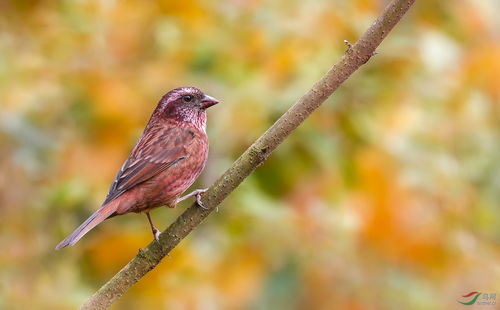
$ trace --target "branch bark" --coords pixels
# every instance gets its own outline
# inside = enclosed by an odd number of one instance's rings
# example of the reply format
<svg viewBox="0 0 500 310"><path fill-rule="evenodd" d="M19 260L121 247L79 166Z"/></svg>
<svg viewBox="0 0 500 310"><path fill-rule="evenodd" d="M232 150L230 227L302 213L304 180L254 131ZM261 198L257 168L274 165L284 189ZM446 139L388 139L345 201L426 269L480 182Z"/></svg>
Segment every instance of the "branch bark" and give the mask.
<svg viewBox="0 0 500 310"><path fill-rule="evenodd" d="M140 250L136 256L82 305L80 309L106 309L146 274L158 265L163 258L216 208L234 189L263 162L268 158L275 148L279 145L352 74L375 54L375 50L391 30L400 20L416 0L392 0L377 19L354 45L348 44L348 49L338 62L271 127L240 156L233 164L209 189L202 197L202 201L207 210L200 208L195 204L190 207L173 222L159 237L159 243L155 242L150 243L146 248Z"/></svg>

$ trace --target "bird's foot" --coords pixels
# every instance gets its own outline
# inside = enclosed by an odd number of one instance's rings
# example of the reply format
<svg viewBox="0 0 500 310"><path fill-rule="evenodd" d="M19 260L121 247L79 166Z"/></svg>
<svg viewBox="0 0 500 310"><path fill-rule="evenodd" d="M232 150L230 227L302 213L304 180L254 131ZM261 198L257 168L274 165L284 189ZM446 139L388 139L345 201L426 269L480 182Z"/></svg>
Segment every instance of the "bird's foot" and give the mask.
<svg viewBox="0 0 500 310"><path fill-rule="evenodd" d="M161 233L158 229L157 230L155 226L153 229L152 227L152 231L154 238L154 240L159 243L159 237Z"/></svg>
<svg viewBox="0 0 500 310"><path fill-rule="evenodd" d="M155 227L153 223L150 215L149 212L146 212L146 215L148 219L153 235L155 242L156 240L159 244L159 237L161 233L161 231L160 231Z"/></svg>
<svg viewBox="0 0 500 310"><path fill-rule="evenodd" d="M207 188L203 189L201 189L197 190L196 197L196 201L197 203L202 209L207 210L208 210L201 201L201 194L207 191L209 189Z"/></svg>
<svg viewBox="0 0 500 310"><path fill-rule="evenodd" d="M205 207L201 201L201 194L207 191L208 189L209 188L205 188L203 189L198 189L184 196L177 199L176 204L190 197L195 196L196 196L196 201L199 206L203 209L209 209Z"/></svg>

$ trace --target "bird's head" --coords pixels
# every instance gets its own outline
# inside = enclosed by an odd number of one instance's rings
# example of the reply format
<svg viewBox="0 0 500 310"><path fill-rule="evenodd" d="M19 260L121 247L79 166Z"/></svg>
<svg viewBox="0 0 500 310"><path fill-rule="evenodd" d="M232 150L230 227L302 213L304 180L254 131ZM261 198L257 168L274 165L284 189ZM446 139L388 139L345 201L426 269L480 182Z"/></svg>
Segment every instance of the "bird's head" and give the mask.
<svg viewBox="0 0 500 310"><path fill-rule="evenodd" d="M162 118L171 119L182 122L192 123L204 130L206 123L206 109L218 103L218 100L210 96L206 95L199 89L195 87L181 87L172 90L165 94L160 101L155 113Z"/></svg>

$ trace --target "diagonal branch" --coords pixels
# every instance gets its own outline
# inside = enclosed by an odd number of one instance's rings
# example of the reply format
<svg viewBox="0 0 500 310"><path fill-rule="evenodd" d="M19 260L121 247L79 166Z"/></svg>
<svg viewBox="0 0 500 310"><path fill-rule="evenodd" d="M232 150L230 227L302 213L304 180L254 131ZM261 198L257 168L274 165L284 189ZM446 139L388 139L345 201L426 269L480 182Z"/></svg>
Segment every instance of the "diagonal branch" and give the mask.
<svg viewBox="0 0 500 310"><path fill-rule="evenodd" d="M375 50L391 30L400 20L416 0L392 0L383 12L358 41L353 45L347 42L349 47L341 59L270 128L240 156L226 172L216 181L202 197L202 201L207 210L200 208L194 204L176 219L159 237L159 243L153 242L143 249L124 267L83 304L80 309L106 309L146 274L158 265L165 256L198 225L247 177L263 162L267 159L274 149L279 145L350 76L354 72L376 54Z"/></svg>

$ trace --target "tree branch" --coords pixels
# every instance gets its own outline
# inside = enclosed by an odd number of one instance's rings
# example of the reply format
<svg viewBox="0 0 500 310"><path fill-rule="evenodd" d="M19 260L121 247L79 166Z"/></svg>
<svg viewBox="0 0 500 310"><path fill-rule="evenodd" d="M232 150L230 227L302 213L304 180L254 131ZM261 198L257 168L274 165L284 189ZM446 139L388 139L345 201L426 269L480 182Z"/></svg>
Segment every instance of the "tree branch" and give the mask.
<svg viewBox="0 0 500 310"><path fill-rule="evenodd" d="M202 197L202 201L207 210L200 208L195 203L176 219L159 237L159 243L155 242L150 243L145 249L140 249L138 254L124 267L83 304L80 309L106 309L147 273L158 265L165 256L198 225L248 176L263 162L268 158L275 148L279 145L350 76L354 72L376 54L376 49L390 31L400 20L416 0L393 0L384 10L380 16L354 45L348 44L348 49L341 59L271 127L238 158L233 164L209 189Z"/></svg>

